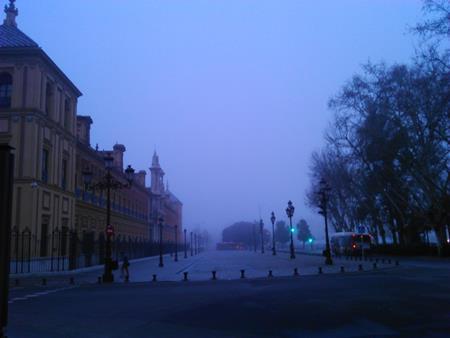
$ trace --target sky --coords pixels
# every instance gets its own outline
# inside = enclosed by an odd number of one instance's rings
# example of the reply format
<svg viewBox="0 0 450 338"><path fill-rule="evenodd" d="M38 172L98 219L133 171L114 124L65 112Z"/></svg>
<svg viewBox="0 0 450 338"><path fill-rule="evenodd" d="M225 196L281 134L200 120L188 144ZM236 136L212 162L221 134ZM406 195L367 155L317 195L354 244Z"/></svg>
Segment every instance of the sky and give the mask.
<svg viewBox="0 0 450 338"><path fill-rule="evenodd" d="M204 227L217 236L224 227L238 221L253 221L262 217L268 227L271 210L281 219L285 219L285 209L290 199L296 207L294 221L305 218L317 238L323 234L323 222L315 210L309 209L305 202L311 153L321 148L325 129L331 122L333 114L327 108L327 101L367 62L408 62L417 46L416 38L407 29L420 20L422 2L418 0L138 0L131 1L107 0L17 0L19 28L38 43L83 93L78 105L78 114L91 116L94 121L91 131L92 146L98 143L100 149L109 149L117 142L126 145L125 162L138 170L149 169L153 152L157 150L171 190L184 203L183 218L185 228Z"/></svg>

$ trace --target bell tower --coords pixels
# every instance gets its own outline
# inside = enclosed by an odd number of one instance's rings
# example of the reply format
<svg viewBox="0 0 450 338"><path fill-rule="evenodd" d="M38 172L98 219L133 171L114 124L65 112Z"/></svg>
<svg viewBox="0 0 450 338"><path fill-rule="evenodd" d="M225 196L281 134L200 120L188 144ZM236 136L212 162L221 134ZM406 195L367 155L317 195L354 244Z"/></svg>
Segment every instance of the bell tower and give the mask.
<svg viewBox="0 0 450 338"><path fill-rule="evenodd" d="M165 174L160 165L159 161L159 157L155 151L153 155L152 161L152 165L150 169L151 175L151 192L156 195L162 195L164 192L164 184L163 180L164 178L164 174Z"/></svg>

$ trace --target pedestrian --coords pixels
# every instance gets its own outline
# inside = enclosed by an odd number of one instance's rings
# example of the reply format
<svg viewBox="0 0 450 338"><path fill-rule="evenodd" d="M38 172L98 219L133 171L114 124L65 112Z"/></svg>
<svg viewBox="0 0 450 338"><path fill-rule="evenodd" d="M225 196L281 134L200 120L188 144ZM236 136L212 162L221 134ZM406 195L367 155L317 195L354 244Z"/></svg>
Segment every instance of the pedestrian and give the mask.
<svg viewBox="0 0 450 338"><path fill-rule="evenodd" d="M121 269L121 276L122 278L125 277L125 281L129 281L129 268L130 264L127 256L125 255L124 254Z"/></svg>

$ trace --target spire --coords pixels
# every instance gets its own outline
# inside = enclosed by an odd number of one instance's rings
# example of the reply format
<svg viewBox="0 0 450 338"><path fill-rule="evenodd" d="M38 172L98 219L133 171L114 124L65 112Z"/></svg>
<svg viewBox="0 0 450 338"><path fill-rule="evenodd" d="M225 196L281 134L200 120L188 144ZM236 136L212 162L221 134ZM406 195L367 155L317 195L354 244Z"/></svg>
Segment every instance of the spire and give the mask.
<svg viewBox="0 0 450 338"><path fill-rule="evenodd" d="M14 4L16 0L9 0L9 5L5 5L4 12L6 13L6 17L4 21L4 25L8 26L12 26L17 27L16 18L18 15L18 10L15 6L15 4Z"/></svg>
<svg viewBox="0 0 450 338"><path fill-rule="evenodd" d="M157 153L155 149L152 160L152 167L158 167L160 166L159 161L159 155L158 157Z"/></svg>

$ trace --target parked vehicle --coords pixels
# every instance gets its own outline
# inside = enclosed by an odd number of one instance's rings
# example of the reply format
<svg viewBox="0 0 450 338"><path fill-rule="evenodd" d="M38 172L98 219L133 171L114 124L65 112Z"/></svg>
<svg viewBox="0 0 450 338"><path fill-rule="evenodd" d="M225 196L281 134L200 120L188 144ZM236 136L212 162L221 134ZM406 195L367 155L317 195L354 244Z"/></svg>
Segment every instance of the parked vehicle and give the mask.
<svg viewBox="0 0 450 338"><path fill-rule="evenodd" d="M370 234L359 234L352 232L342 232L340 233L336 233L332 235L330 240L331 248L332 253L337 256L344 255L360 256L363 255L370 254L373 248L374 243L373 238Z"/></svg>

